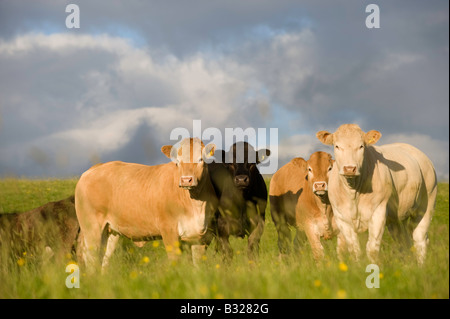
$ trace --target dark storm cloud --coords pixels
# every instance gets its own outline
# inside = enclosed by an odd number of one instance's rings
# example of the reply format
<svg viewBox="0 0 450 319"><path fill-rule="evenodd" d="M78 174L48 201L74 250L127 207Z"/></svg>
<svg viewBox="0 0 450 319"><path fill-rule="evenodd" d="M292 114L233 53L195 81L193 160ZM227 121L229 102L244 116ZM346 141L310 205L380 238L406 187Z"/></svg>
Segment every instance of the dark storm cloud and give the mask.
<svg viewBox="0 0 450 319"><path fill-rule="evenodd" d="M154 148L158 154L172 127L183 126L191 129L192 119L202 119L202 127L279 127L281 156L285 160L292 156L308 156L318 145L314 135L320 129L334 130L342 123L357 122L364 130L379 129L387 142L402 139L426 150L437 166L440 176L448 177L448 1L377 1L381 12L381 29L370 30L365 27L365 6L372 1L199 1L61 1L0 1L0 174L13 171L18 174L54 174L57 166L60 174L75 174L91 162L98 160L122 159L139 162L164 161L160 155L150 156L144 149ZM65 29L65 6L70 2L78 3L81 13L81 30Z"/></svg>

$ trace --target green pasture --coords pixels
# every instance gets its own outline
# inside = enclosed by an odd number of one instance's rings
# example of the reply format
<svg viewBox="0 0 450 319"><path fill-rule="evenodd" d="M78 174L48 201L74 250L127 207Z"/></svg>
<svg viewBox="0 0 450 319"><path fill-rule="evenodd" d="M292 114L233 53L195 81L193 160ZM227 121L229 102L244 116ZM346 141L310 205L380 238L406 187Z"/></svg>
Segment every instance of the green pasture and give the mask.
<svg viewBox="0 0 450 319"><path fill-rule="evenodd" d="M342 263L338 261L335 250L336 239L324 242L327 258L318 264L314 263L308 242L298 253L282 260L278 258L277 237L268 206L266 214L266 224L260 247L260 256L257 262L249 262L246 255L246 239L232 239L231 243L234 250L234 259L228 264L223 263L220 255L216 254L213 243L199 267L194 267L184 254L177 262L168 262L162 242L158 241L148 243L141 249L124 238L112 259L107 273L87 275L81 267L80 288L67 288L65 284L68 275L65 271L68 264L76 262L73 256L68 255L61 259L42 262L30 252L24 251L0 262L0 298L225 298L411 298L449 298L449 184L440 182L435 214L429 230L430 243L426 262L422 267L418 267L411 251L400 251L386 230L380 254L380 288L366 288L366 279L371 273L365 271L369 261L365 259L358 263L348 260ZM73 194L77 179L49 180L10 179L0 179L0 213L23 212L51 201L59 200ZM367 234L362 234L360 238L361 246L364 250ZM8 245L4 244L1 249L8 250Z"/></svg>

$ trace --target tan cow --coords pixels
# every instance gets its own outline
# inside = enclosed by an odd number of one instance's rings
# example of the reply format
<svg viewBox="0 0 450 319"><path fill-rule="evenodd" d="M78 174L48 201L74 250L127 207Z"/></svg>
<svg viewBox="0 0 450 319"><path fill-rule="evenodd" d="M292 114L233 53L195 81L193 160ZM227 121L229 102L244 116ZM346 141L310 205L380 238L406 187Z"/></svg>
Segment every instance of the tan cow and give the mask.
<svg viewBox="0 0 450 319"><path fill-rule="evenodd" d="M427 244L427 233L434 209L437 191L436 174L432 163L425 154L413 146L401 143L389 144L381 146L372 146L381 138L381 133L374 130L364 133L357 124L346 124L339 127L335 133L321 131L317 133L318 139L325 144L334 146L335 164L330 175L329 184L329 196L338 228L342 233L348 246L348 250L358 260L360 256L360 248L357 234L368 230L369 234L366 251L370 261L377 262L382 236L386 225L395 240L409 245L412 237L418 262L421 265L425 260Z"/></svg>
<svg viewBox="0 0 450 319"><path fill-rule="evenodd" d="M161 150L172 162L154 166L120 162L116 161L96 165L82 175L76 187L76 212L84 238L85 250L84 259L90 270L96 263L105 227L109 228L106 250L103 260L102 269L106 267L121 234L137 242L163 238L169 259L177 258L179 239L192 245L192 253L203 254L205 247L202 242L202 237L206 232L209 221L217 207L217 201L204 160L214 154L215 144L205 146L199 138L183 139L179 147L163 146Z"/></svg>
<svg viewBox="0 0 450 319"><path fill-rule="evenodd" d="M337 230L334 224L332 210L328 198L328 177L333 165L333 161L330 154L323 152L314 152L306 162L303 158L295 158L278 170L271 179L269 194L271 214L278 233L278 244L281 255L289 253L290 237L289 225L297 227L297 231L300 230L305 232L312 249L315 260L321 259L324 254L320 238L328 239L337 234ZM298 240L298 232L295 240Z"/></svg>

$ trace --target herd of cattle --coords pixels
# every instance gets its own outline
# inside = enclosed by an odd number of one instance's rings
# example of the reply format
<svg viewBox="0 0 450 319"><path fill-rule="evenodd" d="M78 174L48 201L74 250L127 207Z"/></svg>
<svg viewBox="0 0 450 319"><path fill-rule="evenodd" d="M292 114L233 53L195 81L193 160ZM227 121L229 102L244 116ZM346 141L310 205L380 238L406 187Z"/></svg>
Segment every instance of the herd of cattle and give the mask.
<svg viewBox="0 0 450 319"><path fill-rule="evenodd" d="M26 213L0 215L0 245L7 243L18 251L23 251L27 245L39 243L48 253L76 251L79 260L91 271L101 264L105 270L120 237L125 236L139 246L149 241L162 239L169 259L176 259L182 250L187 250L192 256L194 264L198 263L213 239L217 241L217 249L226 261L232 258L233 252L229 240L230 236L248 237L248 259L257 258L261 236L264 230L266 205L269 198L271 216L276 228L280 255L290 254L292 244L290 227L297 229L293 245L299 245L301 237L305 234L311 246L314 258L319 261L325 254L320 240L337 237L337 252L340 259L348 252L356 261L362 256L357 233L368 231L366 253L371 262L376 263L385 225L395 241L407 247L414 245L417 262L423 264L426 254L427 234L434 208L437 191L436 175L432 163L422 152L410 145L399 143L380 146L374 146L381 136L379 131L363 132L356 124L344 124L333 133L321 131L315 135L322 143L333 146L335 160L327 152L315 152L306 160L300 157L292 159L271 177L269 192L257 166L271 155L269 149L256 150L246 142L236 142L228 152L217 150L214 144L204 145L200 138L183 139L177 146L163 146L161 150L171 161L164 164L152 166L114 161L93 166L81 176L76 186L75 195L61 201L49 203ZM44 230L38 226L49 222L51 226Z"/></svg>

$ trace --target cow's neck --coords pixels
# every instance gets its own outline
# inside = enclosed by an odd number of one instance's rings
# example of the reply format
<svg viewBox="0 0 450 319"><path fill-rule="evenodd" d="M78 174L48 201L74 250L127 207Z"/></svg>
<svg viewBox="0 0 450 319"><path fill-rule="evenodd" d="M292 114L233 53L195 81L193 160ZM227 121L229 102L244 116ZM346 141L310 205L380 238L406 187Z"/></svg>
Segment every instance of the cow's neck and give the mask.
<svg viewBox="0 0 450 319"><path fill-rule="evenodd" d="M354 177L350 178L340 175L339 178L342 184L344 185L348 192L356 196L356 195L360 189L361 185L362 178L361 175L359 176Z"/></svg>
<svg viewBox="0 0 450 319"><path fill-rule="evenodd" d="M324 210L328 209L327 208L330 204L328 197L328 195L320 196L314 195L317 206Z"/></svg>
<svg viewBox="0 0 450 319"><path fill-rule="evenodd" d="M322 217L326 217L327 221L329 218L328 214L331 208L331 205L328 198L328 195L326 194L323 196L318 196L314 194L315 202L317 206L320 210Z"/></svg>
<svg viewBox="0 0 450 319"><path fill-rule="evenodd" d="M207 171L203 174L202 179L201 179L196 187L189 190L188 190L190 198L196 201L206 201L208 200L207 196L208 196L210 192L207 192L212 189L212 185L210 181L210 177L208 172Z"/></svg>

